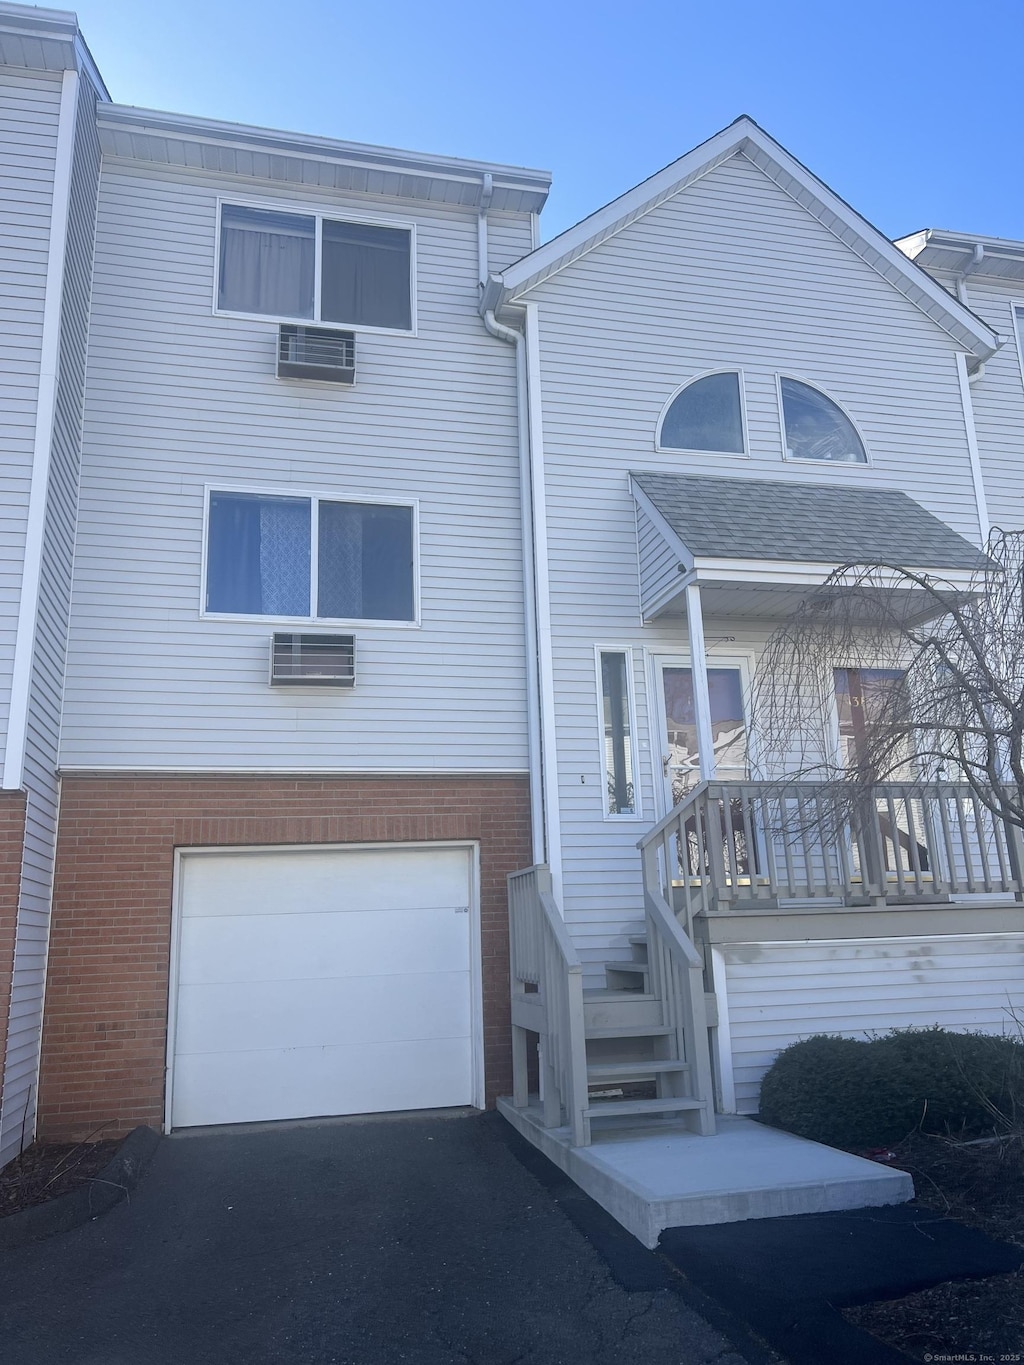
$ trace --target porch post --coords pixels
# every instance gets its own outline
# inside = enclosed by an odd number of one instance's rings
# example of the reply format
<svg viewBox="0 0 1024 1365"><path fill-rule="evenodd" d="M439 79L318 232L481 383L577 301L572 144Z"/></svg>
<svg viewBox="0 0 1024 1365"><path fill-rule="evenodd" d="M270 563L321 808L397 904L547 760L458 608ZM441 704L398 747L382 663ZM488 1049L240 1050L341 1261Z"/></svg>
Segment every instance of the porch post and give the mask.
<svg viewBox="0 0 1024 1365"><path fill-rule="evenodd" d="M702 780L714 780L716 773L716 764L713 741L711 707L700 586L694 582L685 587L686 608L691 657L691 670L699 755L699 772Z"/></svg>

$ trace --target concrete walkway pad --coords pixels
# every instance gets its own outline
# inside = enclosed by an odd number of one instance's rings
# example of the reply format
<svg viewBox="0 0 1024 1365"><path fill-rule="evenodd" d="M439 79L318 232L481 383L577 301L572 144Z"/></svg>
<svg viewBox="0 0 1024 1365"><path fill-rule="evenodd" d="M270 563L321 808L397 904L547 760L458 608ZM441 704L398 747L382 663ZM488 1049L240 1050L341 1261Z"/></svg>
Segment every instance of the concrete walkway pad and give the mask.
<svg viewBox="0 0 1024 1365"><path fill-rule="evenodd" d="M680 1128L677 1121L633 1127L628 1120L604 1120L589 1148L573 1148L567 1128L544 1129L538 1105L518 1111L507 1100L499 1100L499 1110L519 1131L646 1246L656 1246L663 1229L896 1204L914 1198L913 1182L910 1175L736 1116L720 1116L714 1137L700 1137Z"/></svg>

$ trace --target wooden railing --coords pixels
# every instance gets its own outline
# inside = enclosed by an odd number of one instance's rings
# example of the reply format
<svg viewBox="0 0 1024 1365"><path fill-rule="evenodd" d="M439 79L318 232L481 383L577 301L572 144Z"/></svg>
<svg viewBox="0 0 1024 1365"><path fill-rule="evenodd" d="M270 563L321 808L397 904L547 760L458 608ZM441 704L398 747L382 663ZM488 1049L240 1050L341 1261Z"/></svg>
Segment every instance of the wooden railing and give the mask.
<svg viewBox="0 0 1024 1365"><path fill-rule="evenodd" d="M645 894L645 913L648 961L650 967L649 990L662 1001L664 1023L672 1027L675 1035L675 1056L689 1063L689 1093L693 1098L706 1101L703 1108L695 1112L696 1131L703 1135L711 1135L715 1132L713 1079L708 1028L703 958L659 887L657 871L658 847L652 844L643 850Z"/></svg>
<svg viewBox="0 0 1024 1365"><path fill-rule="evenodd" d="M687 928L697 912L727 909L743 902L816 901L877 905L983 894L1024 896L1024 847L1020 830L991 813L969 786L946 783L886 783L868 787L779 781L772 783L703 781L639 843L645 857L645 880L679 911Z"/></svg>
<svg viewBox="0 0 1024 1365"><path fill-rule="evenodd" d="M563 1109L576 1146L590 1143L582 966L553 896L550 872L545 866L536 866L508 876L509 895L513 1052L513 1104L524 1108L528 1101L526 1033L532 1031L539 1034L539 1058L544 1126L561 1126Z"/></svg>

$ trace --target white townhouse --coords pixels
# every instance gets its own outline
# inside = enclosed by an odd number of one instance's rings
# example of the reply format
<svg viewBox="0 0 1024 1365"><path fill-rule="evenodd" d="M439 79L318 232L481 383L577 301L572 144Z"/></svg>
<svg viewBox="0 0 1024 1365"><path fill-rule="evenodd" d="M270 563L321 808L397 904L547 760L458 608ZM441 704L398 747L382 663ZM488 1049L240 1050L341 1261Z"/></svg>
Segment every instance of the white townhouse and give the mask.
<svg viewBox="0 0 1024 1365"><path fill-rule="evenodd" d="M990 524L1024 525L1016 478L1024 421L1020 348L1024 246L936 232L892 244L745 117L549 244L538 245L546 173L220 123L112 104L70 14L0 4L0 168L13 211L0 250L5 502L0 673L5 729L0 876L0 1017L6 1030L0 1161L29 1137L199 1125L495 1102L534 1138L545 1126L585 1145L595 1118L676 1114L709 1135L719 1113L754 1110L759 1078L779 1047L804 1034L930 1023L999 1029L1022 990L1021 882L1014 842L948 791L909 785L879 794L869 828L792 846L769 807L796 822L807 793L753 781L750 682L767 638L837 563L895 556L968 592ZM871 660L848 658L834 670L836 742L856 743L853 719L879 682Z"/></svg>

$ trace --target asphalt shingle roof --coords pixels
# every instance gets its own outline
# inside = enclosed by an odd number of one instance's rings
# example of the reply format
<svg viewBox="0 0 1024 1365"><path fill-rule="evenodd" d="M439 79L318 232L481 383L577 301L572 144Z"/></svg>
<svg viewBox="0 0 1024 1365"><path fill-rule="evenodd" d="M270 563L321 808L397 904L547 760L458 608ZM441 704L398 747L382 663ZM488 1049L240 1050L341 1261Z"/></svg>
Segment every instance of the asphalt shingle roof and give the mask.
<svg viewBox="0 0 1024 1365"><path fill-rule="evenodd" d="M695 557L735 558L836 563L891 562L910 567L944 570L978 568L985 560L980 551L902 491L749 479L636 472L631 476Z"/></svg>

